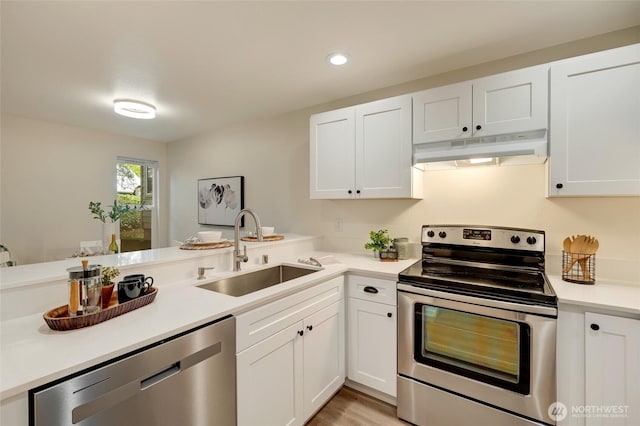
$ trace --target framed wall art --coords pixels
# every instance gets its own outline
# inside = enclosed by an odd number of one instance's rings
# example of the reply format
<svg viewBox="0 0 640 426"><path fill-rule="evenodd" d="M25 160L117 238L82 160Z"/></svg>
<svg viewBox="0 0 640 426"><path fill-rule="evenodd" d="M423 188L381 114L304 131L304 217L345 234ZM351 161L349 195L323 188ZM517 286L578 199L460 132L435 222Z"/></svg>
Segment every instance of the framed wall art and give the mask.
<svg viewBox="0 0 640 426"><path fill-rule="evenodd" d="M222 177L203 179L198 179L198 223L204 225L234 226L236 216L244 207L244 176L233 176L231 177ZM241 226L244 226L244 216L241 222Z"/></svg>

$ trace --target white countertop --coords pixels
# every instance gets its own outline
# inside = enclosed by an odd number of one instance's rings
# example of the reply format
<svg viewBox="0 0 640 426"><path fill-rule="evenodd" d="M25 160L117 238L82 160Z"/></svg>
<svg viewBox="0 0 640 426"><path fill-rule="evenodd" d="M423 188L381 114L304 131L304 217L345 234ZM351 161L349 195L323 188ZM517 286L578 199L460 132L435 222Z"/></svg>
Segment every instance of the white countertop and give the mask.
<svg viewBox="0 0 640 426"><path fill-rule="evenodd" d="M125 253L72 258L56 261L23 265L9 268L0 268L0 290L8 289L40 284L56 280L65 280L69 277L66 269L79 266L81 259L87 259L90 264L98 264L104 266L116 267L124 271L134 268L140 265L155 265L210 256L214 251L208 250L181 250L177 247L167 247L165 248L143 250ZM266 248L315 239L317 237L304 236L293 234L283 234L287 237L283 240L259 242L241 242L251 248L252 247ZM219 255L233 252L233 247L215 249L215 255Z"/></svg>
<svg viewBox="0 0 640 426"><path fill-rule="evenodd" d="M235 273L229 272L210 273L207 280L201 281L190 279L159 287L157 299L151 304L98 325L68 332L51 331L43 321L41 313L4 321L0 325L0 399L5 399L140 348L231 314L237 314L347 272L385 279L396 280L398 273L417 260L413 259L396 262L381 262L370 255L312 252L281 260L295 264L298 258L317 257L323 262L323 270L288 282L240 297L233 297L195 287ZM590 286L564 282L558 277L550 276L550 281L558 296L559 302L623 312L640 315L640 285L608 284L602 281ZM160 263L182 257L193 257L195 253L161 249L144 255L149 259L139 260ZM35 283L44 279L46 270L34 266L26 282ZM283 263L274 259L269 265L243 265L243 273ZM120 266L137 262L123 255Z"/></svg>
<svg viewBox="0 0 640 426"><path fill-rule="evenodd" d="M558 297L558 302L562 304L579 305L584 307L588 307L634 314L640 316L640 285L608 282L604 279L602 282L598 281L592 285L587 285L568 282L564 281L558 276L548 276L552 286Z"/></svg>
<svg viewBox="0 0 640 426"><path fill-rule="evenodd" d="M229 272L207 274L208 280L198 281L193 279L158 288L158 296L153 303L105 322L87 328L64 332L51 331L42 318L42 313L4 321L0 325L0 364L1 368L0 399L5 399L140 348L231 314L239 313L342 274L348 271L379 278L395 280L399 272L417 260L415 259L393 262L380 262L371 256L348 254L336 254L327 258L327 253L313 252L298 256L305 258L312 256L326 262L323 270L288 282L240 297L233 297L195 287L235 273ZM273 266L282 262L274 262L267 265L243 266L243 273ZM286 262L295 264L297 257Z"/></svg>

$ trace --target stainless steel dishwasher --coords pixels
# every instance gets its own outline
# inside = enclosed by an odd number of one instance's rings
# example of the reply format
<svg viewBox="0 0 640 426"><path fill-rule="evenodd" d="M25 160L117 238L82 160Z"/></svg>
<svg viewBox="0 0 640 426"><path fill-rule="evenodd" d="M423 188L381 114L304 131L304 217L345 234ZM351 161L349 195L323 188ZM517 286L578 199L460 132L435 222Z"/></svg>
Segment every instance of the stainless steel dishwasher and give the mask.
<svg viewBox="0 0 640 426"><path fill-rule="evenodd" d="M156 426L236 425L235 317L229 317L181 334L111 361L29 392L30 412L30 425L41 426L81 425Z"/></svg>

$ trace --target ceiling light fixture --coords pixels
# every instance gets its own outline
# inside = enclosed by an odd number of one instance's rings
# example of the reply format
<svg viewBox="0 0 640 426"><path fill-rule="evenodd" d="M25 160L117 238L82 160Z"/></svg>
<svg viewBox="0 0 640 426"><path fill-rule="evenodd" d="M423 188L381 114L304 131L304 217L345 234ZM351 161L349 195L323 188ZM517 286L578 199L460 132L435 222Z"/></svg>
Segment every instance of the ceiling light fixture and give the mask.
<svg viewBox="0 0 640 426"><path fill-rule="evenodd" d="M114 112L121 115L138 119L154 119L156 115L156 109L153 105L138 101L125 99L114 100Z"/></svg>
<svg viewBox="0 0 640 426"><path fill-rule="evenodd" d="M332 53L327 57L327 61L333 65L338 66L344 65L348 62L349 58L348 54L342 53Z"/></svg>

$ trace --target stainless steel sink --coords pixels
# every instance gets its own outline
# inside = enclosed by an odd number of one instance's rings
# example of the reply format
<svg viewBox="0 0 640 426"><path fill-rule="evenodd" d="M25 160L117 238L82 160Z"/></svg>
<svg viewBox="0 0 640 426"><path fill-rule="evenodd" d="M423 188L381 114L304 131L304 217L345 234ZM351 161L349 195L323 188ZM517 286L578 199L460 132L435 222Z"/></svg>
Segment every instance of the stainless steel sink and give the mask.
<svg viewBox="0 0 640 426"><path fill-rule="evenodd" d="M241 296L288 281L316 272L318 270L285 265L281 265L266 269L248 273L216 281L198 286L198 287L236 297Z"/></svg>

